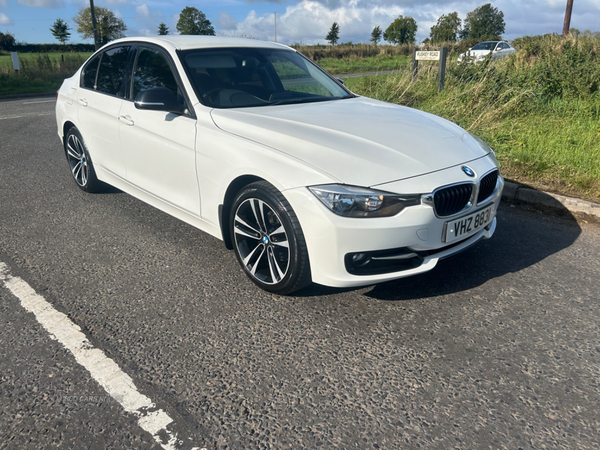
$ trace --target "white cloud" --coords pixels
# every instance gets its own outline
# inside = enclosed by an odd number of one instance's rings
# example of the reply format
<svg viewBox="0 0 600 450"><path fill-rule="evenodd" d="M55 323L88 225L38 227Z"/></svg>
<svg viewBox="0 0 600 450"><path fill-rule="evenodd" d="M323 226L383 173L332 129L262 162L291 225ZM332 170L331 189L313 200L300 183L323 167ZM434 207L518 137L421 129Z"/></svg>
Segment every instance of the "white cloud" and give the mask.
<svg viewBox="0 0 600 450"><path fill-rule="evenodd" d="M177 31L176 24L178 23L180 16L180 14L176 14L172 16L171 24L169 32L171 34L179 35L179 32Z"/></svg>
<svg viewBox="0 0 600 450"><path fill-rule="evenodd" d="M3 26L9 25L13 25L13 23L11 19L5 14L4 13L0 13L0 25L5 25Z"/></svg>
<svg viewBox="0 0 600 450"><path fill-rule="evenodd" d="M148 17L150 16L150 12L148 7L146 3L145 3L141 5L140 5L135 8L137 17L138 16L144 17Z"/></svg>
<svg viewBox="0 0 600 450"><path fill-rule="evenodd" d="M418 42L429 36L430 29L441 15L457 11L463 21L469 12L487 2L479 0L469 0L465 2L450 0L429 0L425 2L418 2L414 0L302 0L297 3L286 7L285 12L277 15L277 40L286 43L301 42L309 44L325 43L325 37L334 21L340 25L340 41L367 42L374 27L379 25L384 31L398 15L411 16L417 21L418 29L416 38ZM566 2L562 0L531 0L527 1L497 0L491 4L503 12L506 25L505 38L512 39L518 36L562 32ZM261 14L251 11L244 20L237 22L230 14L222 12L217 23L219 30L266 40L274 40L274 19L272 13ZM588 29L600 31L600 0L580 0L574 4L571 26L583 30ZM280 3L280 0L261 0L268 3ZM259 0L245 0L246 4L261 1Z"/></svg>
<svg viewBox="0 0 600 450"><path fill-rule="evenodd" d="M220 30L225 30L227 31L236 29L237 22L235 18L226 12L223 12L219 13L217 25Z"/></svg>
<svg viewBox="0 0 600 450"><path fill-rule="evenodd" d="M149 29L133 29L127 31L127 35L128 37L137 36L152 37L157 35L156 31L153 31Z"/></svg>
<svg viewBox="0 0 600 450"><path fill-rule="evenodd" d="M340 26L340 41L344 42L351 40L356 41L364 38L366 40L373 28L378 25L384 28L398 16L404 12L405 8L393 5L361 7L357 6L357 0L345 1L345 4L335 8L329 8L321 2L312 0L303 0L295 5L288 6L283 14L277 16L277 40L285 43L300 42L311 44L320 42L325 44L325 37L333 22L337 22ZM235 30L237 34L250 36L261 39L274 40L274 14L259 16L252 10L243 21L236 24Z"/></svg>
<svg viewBox="0 0 600 450"><path fill-rule="evenodd" d="M164 20L164 14L160 11L151 11L147 4L143 3L135 8L136 19L137 23L141 25L140 29L138 30L138 34L144 36L154 36L157 34L158 24Z"/></svg>
<svg viewBox="0 0 600 450"><path fill-rule="evenodd" d="M0 0L0 7L2 7L6 8L8 5L7 0Z"/></svg>
<svg viewBox="0 0 600 450"><path fill-rule="evenodd" d="M60 8L65 6L64 0L18 0L18 3L30 7L53 8Z"/></svg>
<svg viewBox="0 0 600 450"><path fill-rule="evenodd" d="M286 3L287 0L243 0L247 3L255 3L264 2L276 4L281 4Z"/></svg>

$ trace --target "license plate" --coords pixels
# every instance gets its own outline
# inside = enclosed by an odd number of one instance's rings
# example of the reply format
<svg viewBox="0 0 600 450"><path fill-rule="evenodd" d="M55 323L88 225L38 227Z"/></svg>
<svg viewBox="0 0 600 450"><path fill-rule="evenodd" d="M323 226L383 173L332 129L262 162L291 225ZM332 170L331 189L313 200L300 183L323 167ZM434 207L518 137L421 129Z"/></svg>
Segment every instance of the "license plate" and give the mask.
<svg viewBox="0 0 600 450"><path fill-rule="evenodd" d="M478 232L490 223L494 217L493 210L493 205L488 207L475 213L446 222L445 227L445 231L444 242L448 243L465 238Z"/></svg>

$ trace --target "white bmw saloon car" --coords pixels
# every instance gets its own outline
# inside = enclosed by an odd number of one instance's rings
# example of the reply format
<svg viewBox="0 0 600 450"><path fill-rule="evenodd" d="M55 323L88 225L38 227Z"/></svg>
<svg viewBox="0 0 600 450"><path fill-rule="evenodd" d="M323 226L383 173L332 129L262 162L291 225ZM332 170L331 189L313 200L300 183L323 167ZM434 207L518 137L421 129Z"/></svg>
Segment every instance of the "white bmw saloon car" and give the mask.
<svg viewBox="0 0 600 450"><path fill-rule="evenodd" d="M65 80L57 94L56 115L58 132L74 182L86 192L96 192L109 184L224 241L233 250L245 274L261 288L275 293L288 294L312 282L335 287L351 287L388 281L429 271L440 261L492 236L496 227L496 214L504 184L494 152L483 142L451 122L425 112L356 95L341 83L295 50L281 44L242 39L201 36L168 36L159 38L129 38L113 41L92 55L72 77Z"/></svg>

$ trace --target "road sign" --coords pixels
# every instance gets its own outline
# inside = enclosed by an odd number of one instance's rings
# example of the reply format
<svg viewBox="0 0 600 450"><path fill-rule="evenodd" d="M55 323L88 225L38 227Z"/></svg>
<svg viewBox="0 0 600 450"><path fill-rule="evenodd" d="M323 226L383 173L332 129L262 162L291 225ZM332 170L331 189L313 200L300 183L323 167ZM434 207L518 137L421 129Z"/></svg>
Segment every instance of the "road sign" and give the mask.
<svg viewBox="0 0 600 450"><path fill-rule="evenodd" d="M435 61L439 61L438 80L438 93L442 90L444 86L445 78L446 62L448 51L447 47L442 47L440 51L419 51L415 46L413 53L411 69L412 81L416 80L418 72L418 60Z"/></svg>
<svg viewBox="0 0 600 450"><path fill-rule="evenodd" d="M416 60L436 61L440 59L440 51L416 51Z"/></svg>

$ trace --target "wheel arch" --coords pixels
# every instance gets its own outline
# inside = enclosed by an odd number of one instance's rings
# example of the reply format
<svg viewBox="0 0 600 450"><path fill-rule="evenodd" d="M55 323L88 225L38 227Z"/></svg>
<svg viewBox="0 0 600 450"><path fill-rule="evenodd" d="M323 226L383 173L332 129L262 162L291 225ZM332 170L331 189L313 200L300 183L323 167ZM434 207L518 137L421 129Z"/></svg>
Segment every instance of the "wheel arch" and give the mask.
<svg viewBox="0 0 600 450"><path fill-rule="evenodd" d="M219 223L224 243L227 249L231 250L233 249L233 245L229 231L230 210L236 196L245 186L258 181L269 181L255 175L243 175L236 178L230 183L224 196L223 203L219 205Z"/></svg>
<svg viewBox="0 0 600 450"><path fill-rule="evenodd" d="M71 128L75 127L75 125L74 123L70 121L66 121L63 125L63 129L62 136L63 146L66 146L65 139L67 135L67 134Z"/></svg>

